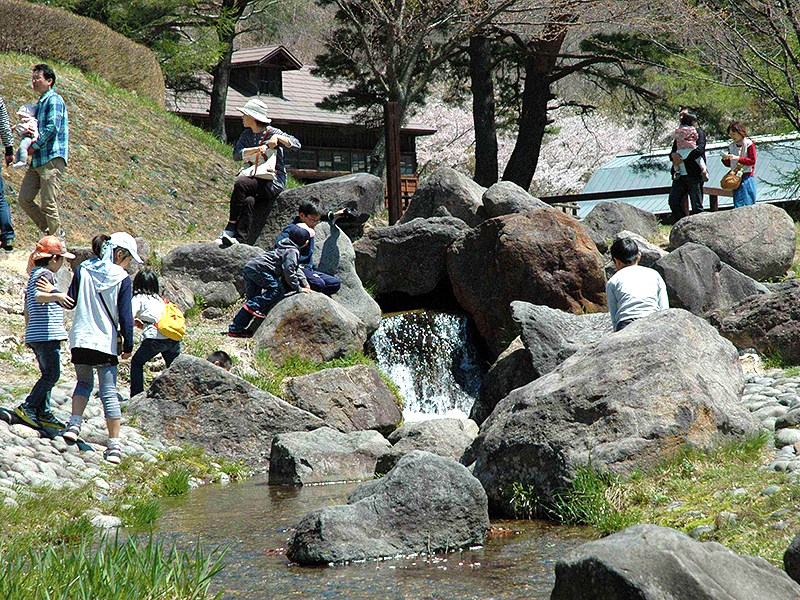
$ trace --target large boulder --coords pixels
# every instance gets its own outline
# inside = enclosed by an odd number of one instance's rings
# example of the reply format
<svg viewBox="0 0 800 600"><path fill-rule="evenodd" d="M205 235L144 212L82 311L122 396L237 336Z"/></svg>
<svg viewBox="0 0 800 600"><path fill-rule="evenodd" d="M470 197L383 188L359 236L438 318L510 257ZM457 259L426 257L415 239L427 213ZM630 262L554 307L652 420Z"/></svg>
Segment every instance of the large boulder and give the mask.
<svg viewBox="0 0 800 600"><path fill-rule="evenodd" d="M513 301L511 305L512 318L519 326L521 339L531 358L532 378L537 378L551 371L576 352L593 344L613 331L610 316L605 313L575 315L545 306L541 306L521 301Z"/></svg>
<svg viewBox="0 0 800 600"><path fill-rule="evenodd" d="M147 435L170 439L206 449L211 454L233 461L243 461L252 467L263 464L269 459L273 436L279 433L311 430L324 426L324 422L317 417L257 388L246 381L201 358L183 354L172 363L171 367L156 378L146 392L136 396L129 401L127 414L137 418L139 426Z"/></svg>
<svg viewBox="0 0 800 600"><path fill-rule="evenodd" d="M530 354L518 336L500 355L484 377L478 395L475 400L470 411L470 419L480 425L489 417L499 401L506 397L512 390L522 387L533 381L534 377Z"/></svg>
<svg viewBox="0 0 800 600"><path fill-rule="evenodd" d="M364 173L356 173L298 187L282 192L271 204L268 210L258 211L254 217L252 232L254 239L249 242L266 250L272 249L280 232L297 216L300 204L305 201L314 200L320 205L323 211L336 211L342 208L348 208L359 214L371 214L382 211L384 206L384 187L379 177ZM357 238L363 229L363 224L349 224L343 226L350 237Z"/></svg>
<svg viewBox="0 0 800 600"><path fill-rule="evenodd" d="M213 243L194 243L177 246L163 258L161 272L162 278L180 280L198 296L204 298L209 306L224 307L234 304L245 294L244 282L242 276L242 269L249 260L263 253L263 249L243 244L222 248Z"/></svg>
<svg viewBox="0 0 800 600"><path fill-rule="evenodd" d="M721 335L729 340L739 349L754 348L761 354L777 352L784 359L793 364L800 364L800 287L792 287L784 291L774 292L768 295L752 296L729 308L709 314L709 322L718 330Z"/></svg>
<svg viewBox="0 0 800 600"><path fill-rule="evenodd" d="M386 477L361 484L351 496L347 505L329 506L313 512L302 519L290 541L286 557L301 564L322 564L395 555L399 553L450 551L466 546L483 544L489 524L485 491L464 466L445 458L421 451L413 451L402 458Z"/></svg>
<svg viewBox="0 0 800 600"><path fill-rule="evenodd" d="M361 352L367 339L365 327L361 320L339 303L320 293L313 292L309 294L294 293L284 298L272 307L254 334L253 340L257 347L266 350L274 361L280 365L291 355L315 362L324 362L343 357L352 352Z"/></svg>
<svg viewBox="0 0 800 600"><path fill-rule="evenodd" d="M671 307L685 309L697 315L703 315L712 311L728 308L751 296L770 293L766 287L728 265L722 263L717 255L707 247L690 242L685 244L658 261L653 268L660 273L665 282Z"/></svg>
<svg viewBox="0 0 800 600"><path fill-rule="evenodd" d="M548 208L490 219L469 232L449 248L447 259L448 272L455 296L460 304L473 319L490 353L496 358L516 336L518 328L512 318L509 304L514 300L522 300L575 313L598 312L606 309L605 282L601 256L586 232L576 220L556 210Z"/></svg>
<svg viewBox="0 0 800 600"><path fill-rule="evenodd" d="M273 439L269 471L269 485L287 484L295 485L341 481L364 480L373 478L377 458L390 447L389 442L377 431L363 431L348 433L343 433L329 427L323 427L310 432L299 432L276 435Z"/></svg>
<svg viewBox="0 0 800 600"><path fill-rule="evenodd" d="M376 467L376 474L384 474L390 471L399 461L402 457L414 450L421 450L452 459L459 463L466 449L471 445L477 433L477 426L473 423L468 428L468 422L462 419L450 418L424 420L422 421L405 423L387 438L393 446L379 457Z"/></svg>
<svg viewBox="0 0 800 600"><path fill-rule="evenodd" d="M795 251L796 237L794 222L785 210L770 204L757 204L732 210L716 212L705 212L687 217L675 224L670 235L670 246L675 249L686 243L693 242L706 246L715 252L722 262L755 279L783 276L792 265Z"/></svg>
<svg viewBox="0 0 800 600"><path fill-rule="evenodd" d="M444 217L448 216L460 219L470 227L474 227L485 219L482 197L486 189L468 177L451 168L439 168L421 182L407 208L398 223L407 223L417 218Z"/></svg>
<svg viewBox="0 0 800 600"><path fill-rule="evenodd" d="M184 313L195 306L195 300L194 291L189 284L178 278L165 278L162 279L160 295L166 298L179 307Z"/></svg>
<svg viewBox="0 0 800 600"><path fill-rule="evenodd" d="M556 580L550 600L630 599L643 600L779 600L800 598L800 586L785 573L762 558L740 555L716 542L699 542L676 530L649 524L633 526L607 537L581 545L557 563L555 568Z"/></svg>
<svg viewBox="0 0 800 600"><path fill-rule="evenodd" d="M625 230L639 235L647 239L651 238L658 233L658 222L655 215L623 201L600 201L583 220L582 224L589 232L600 252L606 252L618 233Z"/></svg>
<svg viewBox="0 0 800 600"><path fill-rule="evenodd" d="M574 354L557 368L503 399L484 423L476 442L474 474L484 485L495 513L513 515L507 494L514 482L533 486L545 503L569 487L577 469L588 465L622 475L657 464L686 445L708 450L718 443L742 439L759 433L759 421L740 403L744 380L736 349L703 320L683 310L669 309L652 314Z"/></svg>
<svg viewBox="0 0 800 600"><path fill-rule="evenodd" d="M654 244L649 242L640 235L626 230L623 230L615 235L612 243L620 239L631 239L635 241L640 252L640 260L639 265L647 267L651 267L662 258L669 254L667 251Z"/></svg>
<svg viewBox="0 0 800 600"><path fill-rule="evenodd" d="M515 183L508 181L501 181L488 188L481 199L485 210L486 218L491 218L509 214L528 212L538 208L548 208L547 204L532 196L526 191Z"/></svg>
<svg viewBox="0 0 800 600"><path fill-rule="evenodd" d="M401 292L411 295L419 295L433 291L443 278L447 278L446 253L451 244L465 235L469 228L462 220L451 217L435 217L427 219L418 218L406 223L389 227L373 228L354 244L357 273L373 287L374 293L378 295L393 292Z"/></svg>
<svg viewBox="0 0 800 600"><path fill-rule="evenodd" d="M286 386L286 397L292 404L321 418L327 425L345 433L362 430L376 430L384 434L388 434L397 428L403 419L395 401L395 397L375 368L367 365L357 365L349 368L325 369L316 373L288 379Z"/></svg>
<svg viewBox="0 0 800 600"><path fill-rule="evenodd" d="M783 557L784 569L791 579L800 584L800 533L794 537L794 538L790 545L785 552Z"/></svg>
<svg viewBox="0 0 800 600"><path fill-rule="evenodd" d="M316 235L315 240L314 263L315 269L336 277L341 280L341 289L331 297L341 304L360 319L366 327L367 335L370 336L379 327L381 319L381 308L371 295L367 293L356 270L356 254L351 240L338 226L327 223L320 223L315 228Z"/></svg>

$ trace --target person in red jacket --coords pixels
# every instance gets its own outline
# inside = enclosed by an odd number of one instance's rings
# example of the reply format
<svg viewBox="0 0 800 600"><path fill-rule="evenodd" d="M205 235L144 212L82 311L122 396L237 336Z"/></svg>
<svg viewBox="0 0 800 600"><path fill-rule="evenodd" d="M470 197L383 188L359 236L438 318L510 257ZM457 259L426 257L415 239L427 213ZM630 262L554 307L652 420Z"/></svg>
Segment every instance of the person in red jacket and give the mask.
<svg viewBox="0 0 800 600"><path fill-rule="evenodd" d="M734 208L755 204L757 192L754 174L754 169L756 161L756 154L755 145L751 139L747 138L747 130L741 121L734 121L726 128L733 142L729 145L729 153L721 155L723 164L735 171L741 171L741 185L733 191L733 198Z"/></svg>

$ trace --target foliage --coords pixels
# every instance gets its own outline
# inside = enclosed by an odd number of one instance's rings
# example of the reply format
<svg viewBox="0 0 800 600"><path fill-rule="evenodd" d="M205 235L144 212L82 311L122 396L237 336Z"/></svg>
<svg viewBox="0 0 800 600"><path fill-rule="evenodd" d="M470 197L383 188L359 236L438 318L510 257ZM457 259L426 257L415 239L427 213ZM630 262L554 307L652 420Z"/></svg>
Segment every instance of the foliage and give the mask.
<svg viewBox="0 0 800 600"><path fill-rule="evenodd" d="M126 526L133 527L142 527L151 525L156 522L163 512L157 499L153 498L148 499L136 499L128 510L123 511L122 516L123 522Z"/></svg>
<svg viewBox="0 0 800 600"><path fill-rule="evenodd" d="M184 315L187 320L193 320L199 317L199 316L208 305L207 300L203 297L196 294L194 296L194 305L186 311Z"/></svg>
<svg viewBox="0 0 800 600"><path fill-rule="evenodd" d="M158 484L161 492L166 496L178 496L187 492L190 488L190 482L191 474L189 470L181 467L173 467L164 475L160 479Z"/></svg>

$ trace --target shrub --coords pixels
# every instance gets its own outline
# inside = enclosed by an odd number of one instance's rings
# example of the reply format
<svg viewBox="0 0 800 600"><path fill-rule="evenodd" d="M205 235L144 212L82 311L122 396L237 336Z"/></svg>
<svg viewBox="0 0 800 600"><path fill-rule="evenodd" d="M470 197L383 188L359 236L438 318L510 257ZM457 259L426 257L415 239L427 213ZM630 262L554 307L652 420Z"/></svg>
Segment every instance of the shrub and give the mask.
<svg viewBox="0 0 800 600"><path fill-rule="evenodd" d="M61 10L19 0L0 0L0 51L35 55L45 60L64 62L73 65L85 72L100 76L125 89L133 91L151 100L160 108L165 108L165 93L163 73L154 53L145 47L134 42L96 21ZM58 72L56 72L56 90L58 87Z"/></svg>

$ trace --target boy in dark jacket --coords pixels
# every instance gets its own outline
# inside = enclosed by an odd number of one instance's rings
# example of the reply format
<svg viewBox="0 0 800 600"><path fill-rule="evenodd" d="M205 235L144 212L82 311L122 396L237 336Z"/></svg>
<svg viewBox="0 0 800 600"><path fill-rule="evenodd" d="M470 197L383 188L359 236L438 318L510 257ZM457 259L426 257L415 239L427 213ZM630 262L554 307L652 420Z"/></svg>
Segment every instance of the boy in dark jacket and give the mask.
<svg viewBox="0 0 800 600"><path fill-rule="evenodd" d="M244 305L236 315L229 327L228 335L232 337L250 337L253 333L247 328L253 318L264 319L269 308L286 294L287 289L308 294L312 291L299 263L300 250L309 243L310 235L308 231L296 225L289 227L288 237L280 242L275 248L249 261L243 268L243 275L247 299Z"/></svg>

